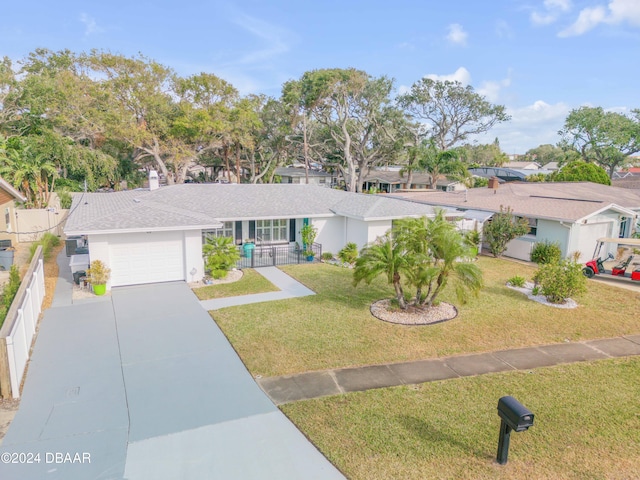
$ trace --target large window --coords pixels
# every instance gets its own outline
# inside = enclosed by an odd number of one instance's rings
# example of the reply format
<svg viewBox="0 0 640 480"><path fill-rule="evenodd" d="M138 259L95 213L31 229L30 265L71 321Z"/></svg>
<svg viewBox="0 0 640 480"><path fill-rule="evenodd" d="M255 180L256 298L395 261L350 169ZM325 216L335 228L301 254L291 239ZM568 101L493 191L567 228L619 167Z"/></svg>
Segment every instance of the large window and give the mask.
<svg viewBox="0 0 640 480"><path fill-rule="evenodd" d="M256 240L258 244L265 243L287 242L288 238L287 231L287 219L274 219L272 220L256 220Z"/></svg>
<svg viewBox="0 0 640 480"><path fill-rule="evenodd" d="M207 230L203 231L203 244L209 239L219 237L225 237L234 238L234 222L230 221L228 222L223 222L223 227L218 229L211 230Z"/></svg>

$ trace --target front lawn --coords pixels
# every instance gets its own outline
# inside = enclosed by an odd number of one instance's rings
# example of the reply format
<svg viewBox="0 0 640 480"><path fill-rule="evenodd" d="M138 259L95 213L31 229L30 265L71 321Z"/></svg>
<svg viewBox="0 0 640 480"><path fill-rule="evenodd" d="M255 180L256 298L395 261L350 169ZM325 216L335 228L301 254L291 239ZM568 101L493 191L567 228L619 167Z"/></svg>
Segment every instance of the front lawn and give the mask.
<svg viewBox="0 0 640 480"><path fill-rule="evenodd" d="M229 283L224 283L194 288L193 290L199 300L205 300L228 297L275 291L279 289L253 269L242 269L243 274L241 279L235 282Z"/></svg>
<svg viewBox="0 0 640 480"><path fill-rule="evenodd" d="M280 407L324 454L350 479L625 479L637 478L640 471L640 414L638 408L638 386L640 382L640 358L635 357L537 369L530 372L512 372L361 392L288 404ZM534 426L522 433L512 432L508 463L502 467L495 462L500 422L496 408L499 397L512 394L535 414Z"/></svg>
<svg viewBox="0 0 640 480"><path fill-rule="evenodd" d="M378 320L369 313L371 302L393 296L393 289L381 279L370 285L352 286L352 271L324 264L286 266L282 269L316 292L314 296L234 307L211 312L213 316L253 375L270 376L333 368L404 361L546 344L640 333L640 316L637 308L640 294L589 281L587 294L578 299L579 308L571 310L557 309L528 300L524 295L505 286L507 280L517 274L531 279L536 268L507 260L482 257L477 261L484 273L485 286L478 298L473 299L466 305L459 305L449 290L440 299L455 304L460 312L456 319L432 326L407 326L390 324Z"/></svg>

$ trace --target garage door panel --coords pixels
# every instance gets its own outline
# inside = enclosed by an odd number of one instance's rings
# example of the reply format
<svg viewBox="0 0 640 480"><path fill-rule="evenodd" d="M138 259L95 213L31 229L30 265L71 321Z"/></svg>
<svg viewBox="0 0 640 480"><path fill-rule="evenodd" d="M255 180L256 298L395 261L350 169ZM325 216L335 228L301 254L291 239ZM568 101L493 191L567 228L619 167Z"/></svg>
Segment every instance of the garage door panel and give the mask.
<svg viewBox="0 0 640 480"><path fill-rule="evenodd" d="M112 286L117 286L180 280L184 280L184 244L182 232L161 232L154 234L136 234L120 237L110 242L110 257L112 273Z"/></svg>

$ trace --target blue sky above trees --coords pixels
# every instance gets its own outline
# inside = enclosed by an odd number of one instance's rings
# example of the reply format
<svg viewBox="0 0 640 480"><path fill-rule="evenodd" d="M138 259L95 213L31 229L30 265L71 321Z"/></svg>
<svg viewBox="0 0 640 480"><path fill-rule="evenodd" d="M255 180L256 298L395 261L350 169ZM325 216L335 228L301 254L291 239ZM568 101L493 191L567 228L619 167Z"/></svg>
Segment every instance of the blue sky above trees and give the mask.
<svg viewBox="0 0 640 480"><path fill-rule="evenodd" d="M506 105L511 121L496 127L478 141L489 144L497 136L505 153L522 153L541 144L558 142L558 132L570 110L583 105L598 106L622 113L640 107L640 61L640 0L493 0L489 2L462 0L447 2L409 0L323 1L314 2L273 0L230 2L212 0L95 2L62 0L55 2L10 2L2 8L4 21L0 25L0 55L19 60L38 47L78 52L98 48L130 56L139 52L185 75L204 71L215 74L232 83L243 94L256 92L278 97L284 81L299 78L305 71L320 68L355 67L375 76L386 75L395 79L396 89L401 93L422 77L457 80L470 85L492 102Z"/></svg>

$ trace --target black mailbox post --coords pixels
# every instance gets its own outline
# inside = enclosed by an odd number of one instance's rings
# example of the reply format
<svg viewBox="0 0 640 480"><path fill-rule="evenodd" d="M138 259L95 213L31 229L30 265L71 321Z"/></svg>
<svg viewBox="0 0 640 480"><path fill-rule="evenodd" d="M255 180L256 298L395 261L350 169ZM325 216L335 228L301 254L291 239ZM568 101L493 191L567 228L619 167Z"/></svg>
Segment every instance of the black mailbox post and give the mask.
<svg viewBox="0 0 640 480"><path fill-rule="evenodd" d="M534 420L534 415L530 410L525 407L512 396L505 396L500 398L497 407L501 422L497 456L497 462L502 465L507 464L511 429L517 432L526 431L529 427L533 426Z"/></svg>

